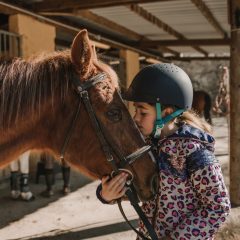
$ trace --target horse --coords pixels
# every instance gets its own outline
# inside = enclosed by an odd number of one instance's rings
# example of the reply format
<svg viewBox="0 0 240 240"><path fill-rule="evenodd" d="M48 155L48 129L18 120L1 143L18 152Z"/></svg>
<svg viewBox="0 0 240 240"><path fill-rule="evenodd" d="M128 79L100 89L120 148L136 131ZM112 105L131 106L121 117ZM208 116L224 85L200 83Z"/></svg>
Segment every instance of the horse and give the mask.
<svg viewBox="0 0 240 240"><path fill-rule="evenodd" d="M23 153L31 149L44 151L58 159L60 155L74 168L91 177L100 179L105 175L110 175L114 166L110 163L114 161L115 166L132 175L132 182L140 199L145 201L153 198L156 190L157 169L153 155L149 149L142 151L146 145L144 139L130 115L120 95L117 75L108 65L98 60L96 53L88 36L87 30L82 30L75 36L70 49L51 53L40 53L26 60L19 58L1 59L0 66L0 167L4 167ZM92 110L90 114L88 109L84 103L82 96L86 97L87 92ZM110 157L106 159L106 151L109 147L111 155L107 152ZM97 123L93 126L91 114ZM103 133L99 140L99 132ZM101 144L105 138L105 145ZM146 153L140 155L139 151ZM85 91L81 88L85 86ZM122 159L126 161L122 164Z"/></svg>
<svg viewBox="0 0 240 240"><path fill-rule="evenodd" d="M193 95L193 99L192 108L195 112L201 116L204 116L205 120L210 124L212 124L211 111L211 107L212 103L210 95L206 92L201 90L197 91L194 91Z"/></svg>

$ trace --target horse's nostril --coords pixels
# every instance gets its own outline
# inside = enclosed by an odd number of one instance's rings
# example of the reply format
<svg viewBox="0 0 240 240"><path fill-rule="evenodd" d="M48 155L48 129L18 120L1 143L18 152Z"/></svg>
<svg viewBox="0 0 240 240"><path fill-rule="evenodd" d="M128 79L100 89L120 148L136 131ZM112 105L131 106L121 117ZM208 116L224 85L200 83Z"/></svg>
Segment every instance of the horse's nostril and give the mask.
<svg viewBox="0 0 240 240"><path fill-rule="evenodd" d="M155 174L152 178L152 185L151 183L152 189L152 191L155 195L157 193L159 185L159 179L157 174Z"/></svg>

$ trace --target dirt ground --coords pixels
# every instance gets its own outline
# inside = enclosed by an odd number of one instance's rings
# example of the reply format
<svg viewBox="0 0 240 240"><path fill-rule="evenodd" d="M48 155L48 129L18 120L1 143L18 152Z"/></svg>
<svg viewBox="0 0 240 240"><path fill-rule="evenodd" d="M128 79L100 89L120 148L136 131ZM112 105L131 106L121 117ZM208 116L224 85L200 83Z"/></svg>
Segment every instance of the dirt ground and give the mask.
<svg viewBox="0 0 240 240"><path fill-rule="evenodd" d="M89 179L78 173L72 172L71 178L72 192L67 196L63 197L61 193L62 184L61 173L57 174L55 186L55 195L50 198L45 198L41 196L41 192L45 189L45 183L42 175L39 185L34 182L35 176L32 176L31 184L30 186L36 197L35 201L31 202L16 201L10 200L9 181L1 182L0 187L0 240L25 240L29 239L48 240L77 240L81 239L104 240L122 239L129 240L135 239L135 233L129 229L118 210L117 206L107 206L100 203L95 196L95 191L98 181L93 182ZM221 164L227 186L229 185L228 131L226 119L222 118L214 118L214 135L216 138L216 154ZM240 240L240 208L233 208L227 222L217 235L215 239L220 240ZM133 225L137 225L137 216L129 203L124 203L124 208Z"/></svg>
<svg viewBox="0 0 240 240"><path fill-rule="evenodd" d="M30 183L30 189L34 194L36 198L33 202L27 202L20 200L12 200L10 196L10 181L7 180L0 184L0 225L0 229L2 229L13 222L19 221L21 219L26 215L33 213L39 209L43 208L63 197L62 192L61 193L63 183L61 177L60 173L56 175L54 190L54 195L50 198L46 198L42 196L42 192L46 189L44 177L42 175L40 178L39 184L35 184L35 176L31 176ZM91 182L91 180L84 176L76 172L72 172L71 177L71 188L72 192L73 192L87 184Z"/></svg>

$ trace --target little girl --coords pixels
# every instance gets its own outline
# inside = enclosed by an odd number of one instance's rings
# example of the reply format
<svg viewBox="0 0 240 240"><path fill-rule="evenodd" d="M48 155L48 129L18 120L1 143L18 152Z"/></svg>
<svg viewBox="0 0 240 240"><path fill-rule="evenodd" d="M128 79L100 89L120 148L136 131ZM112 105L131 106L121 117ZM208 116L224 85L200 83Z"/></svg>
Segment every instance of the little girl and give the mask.
<svg viewBox="0 0 240 240"><path fill-rule="evenodd" d="M143 203L142 208L155 230L159 239L177 239L182 240L213 239L214 235L220 226L225 220L230 210L230 203L226 187L223 178L220 165L214 155L214 139L211 135L211 129L210 125L196 115L191 109L193 94L192 84L187 74L180 68L172 64L165 64L153 64L142 69L135 77L124 97L127 101L133 101L136 110L134 119L140 130L147 140L151 142L155 151L157 152L157 161L159 169L159 189L158 193L153 200ZM97 190L97 196L104 203L110 203L119 198L123 197L125 192L125 183L127 177L125 173L122 173L112 179L107 176L102 179L102 183ZM139 229L143 234L147 234L143 224L140 220L139 225Z"/></svg>

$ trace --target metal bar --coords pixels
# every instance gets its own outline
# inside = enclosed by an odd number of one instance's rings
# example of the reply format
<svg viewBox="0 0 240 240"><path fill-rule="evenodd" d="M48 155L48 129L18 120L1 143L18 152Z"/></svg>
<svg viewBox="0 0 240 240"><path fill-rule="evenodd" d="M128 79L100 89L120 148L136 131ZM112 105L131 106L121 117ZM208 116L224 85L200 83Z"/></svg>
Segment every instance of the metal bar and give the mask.
<svg viewBox="0 0 240 240"><path fill-rule="evenodd" d="M170 61L191 61L195 60L199 61L203 60L201 61L212 60L230 60L230 56L207 56L199 57L201 56L197 57L176 57L172 56L174 57L165 57Z"/></svg>
<svg viewBox="0 0 240 240"><path fill-rule="evenodd" d="M20 35L10 32L2 30L0 30L0 52L2 56L11 57L16 57L20 56L19 53L19 47L20 47L19 43Z"/></svg>
<svg viewBox="0 0 240 240"><path fill-rule="evenodd" d="M19 37L19 34L18 34L11 32L3 30L0 30L0 34L5 34L10 36ZM0 2L0 4L1 4L1 3Z"/></svg>
<svg viewBox="0 0 240 240"><path fill-rule="evenodd" d="M6 57L7 53L7 48L6 44L7 40L6 39L6 34L3 34L3 53Z"/></svg>
<svg viewBox="0 0 240 240"><path fill-rule="evenodd" d="M226 45L230 45L231 43L231 39L227 38L228 39L224 39L220 38L222 39L187 39L173 40L169 40L151 41L141 41L139 45L141 47L155 47L166 46L170 47L177 46L213 46Z"/></svg>
<svg viewBox="0 0 240 240"><path fill-rule="evenodd" d="M14 41L13 36L9 35L9 55L10 57L14 57L14 43L13 45Z"/></svg>

